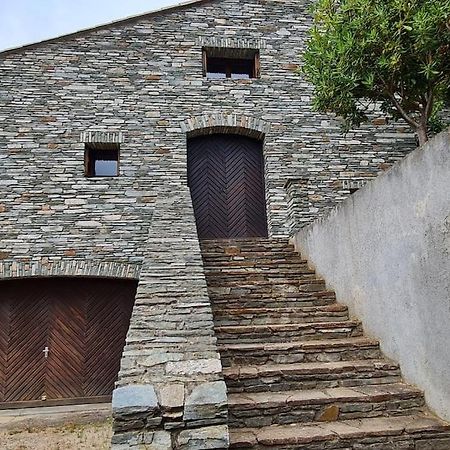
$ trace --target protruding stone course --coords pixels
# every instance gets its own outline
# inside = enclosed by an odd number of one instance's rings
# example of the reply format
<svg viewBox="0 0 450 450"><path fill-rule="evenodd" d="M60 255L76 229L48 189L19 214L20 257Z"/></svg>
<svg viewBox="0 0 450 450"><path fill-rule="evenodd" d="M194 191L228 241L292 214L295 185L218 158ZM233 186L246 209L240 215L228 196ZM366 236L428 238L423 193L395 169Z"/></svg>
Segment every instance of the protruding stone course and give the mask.
<svg viewBox="0 0 450 450"><path fill-rule="evenodd" d="M80 142L85 143L109 143L120 144L125 142L124 136L122 132L116 132L94 131L83 131L80 136Z"/></svg>
<svg viewBox="0 0 450 450"><path fill-rule="evenodd" d="M66 258L49 258L33 259L29 262L11 261L0 261L0 279L6 279L55 276L62 277L94 277L109 278L132 279L139 279L141 266L137 264L130 264L114 262L100 261L92 261L80 260L72 258L77 253L72 249L66 252Z"/></svg>

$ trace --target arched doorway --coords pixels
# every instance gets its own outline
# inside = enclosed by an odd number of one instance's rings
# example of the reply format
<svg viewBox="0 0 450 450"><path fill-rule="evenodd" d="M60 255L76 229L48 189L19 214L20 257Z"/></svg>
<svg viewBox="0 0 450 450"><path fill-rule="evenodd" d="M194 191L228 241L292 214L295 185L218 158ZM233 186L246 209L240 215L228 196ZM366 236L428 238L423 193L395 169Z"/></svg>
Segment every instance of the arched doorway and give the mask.
<svg viewBox="0 0 450 450"><path fill-rule="evenodd" d="M137 281L87 278L43 278L0 281L0 407L40 406L110 400L120 366L120 361L134 303Z"/></svg>
<svg viewBox="0 0 450 450"><path fill-rule="evenodd" d="M222 134L212 134L214 135L196 137L188 140L188 181L191 193L199 238L205 239L267 237L267 225L264 182L264 167L261 141L238 135Z"/></svg>

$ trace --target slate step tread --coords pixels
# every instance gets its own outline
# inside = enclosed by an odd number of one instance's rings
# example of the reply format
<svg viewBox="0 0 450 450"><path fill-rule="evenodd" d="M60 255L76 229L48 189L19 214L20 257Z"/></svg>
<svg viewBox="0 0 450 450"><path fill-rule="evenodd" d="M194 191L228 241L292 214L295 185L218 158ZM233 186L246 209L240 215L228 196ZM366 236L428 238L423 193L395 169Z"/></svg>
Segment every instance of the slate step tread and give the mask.
<svg viewBox="0 0 450 450"><path fill-rule="evenodd" d="M242 335L246 334L270 331L274 333L286 331L293 331L312 328L317 329L329 330L340 329L351 329L361 325L361 321L351 320L341 320L343 321L325 322L293 323L287 324L276 324L254 325L241 325L223 326L215 327L216 333L222 333Z"/></svg>
<svg viewBox="0 0 450 450"><path fill-rule="evenodd" d="M223 273L241 275L239 274L267 273L271 272L278 273L290 273L296 270L302 270L307 269L311 271L313 270L308 267L306 260L297 259L285 260L287 259L271 260L267 259L255 261L250 261L245 259L228 261L222 260L216 260L212 261L205 258L206 262L205 272L209 275L219 275Z"/></svg>
<svg viewBox="0 0 450 450"><path fill-rule="evenodd" d="M259 276L264 275L264 279L253 280L247 276L249 274L241 274L245 280L245 282L239 279L241 277L230 277L226 276L225 280L220 278L208 278L208 287L213 288L226 288L235 287L246 288L250 287L254 289L257 288L264 288L272 286L293 286L304 287L308 285L313 285L319 287L325 286L325 283L323 279L319 278L312 272L310 273L302 273L297 276L286 277L282 278L275 276L270 279L270 274L256 274Z"/></svg>
<svg viewBox="0 0 450 450"><path fill-rule="evenodd" d="M370 372L381 370L399 370L398 364L385 359L378 359L376 360L365 360L345 361L284 364L241 366L237 366L227 367L223 369L225 379L246 379L266 377L274 377L277 375L301 374L310 375L347 373Z"/></svg>
<svg viewBox="0 0 450 450"><path fill-rule="evenodd" d="M218 346L220 352L226 351L230 352L234 351L241 352L247 352L251 354L255 353L274 351L285 351L287 352L295 350L324 350L324 351L352 346L357 347L378 347L380 343L376 340L368 338L364 337L354 337L339 339L322 339L306 341L274 342L276 343L244 343L222 344Z"/></svg>
<svg viewBox="0 0 450 450"><path fill-rule="evenodd" d="M304 303L313 302L312 306L320 306L320 301L326 301L328 305L336 303L335 292L326 290L295 292L282 292L278 293L270 292L251 292L251 290L246 290L245 293L240 292L232 292L230 288L219 289L214 288L209 290L209 294L214 306L225 303L227 305L232 302L230 307L237 308L244 306L254 308L258 308L264 305L271 305L271 307L278 304L289 303L289 307L292 305L301 305Z"/></svg>
<svg viewBox="0 0 450 450"><path fill-rule="evenodd" d="M341 387L325 389L299 390L293 391L246 393L233 393L229 394L229 408L242 410L247 409L253 410L258 409L264 410L280 406L313 405L319 404L324 405L342 402L365 402L370 403L374 402L410 399L424 396L422 391L412 386L401 383L396 384L376 385L370 385L351 387Z"/></svg>
<svg viewBox="0 0 450 450"><path fill-rule="evenodd" d="M416 415L390 417L382 417L332 422L315 422L307 424L276 425L260 428L243 428L230 430L230 448L240 449L247 448L273 448L289 446L299 446L290 448L307 449L309 444L314 445L324 444L339 441L349 441L354 442L359 439L391 437L406 435L414 440L435 439L450 439L450 425L428 414ZM434 448L430 446L425 448Z"/></svg>
<svg viewBox="0 0 450 450"><path fill-rule="evenodd" d="M282 307L275 308L273 307L268 307L240 308L214 308L214 314L217 316L235 316L252 315L290 314L294 314L298 313L303 314L307 313L324 312L334 313L335 312L344 312L348 311L348 306L336 303L330 305L308 306Z"/></svg>

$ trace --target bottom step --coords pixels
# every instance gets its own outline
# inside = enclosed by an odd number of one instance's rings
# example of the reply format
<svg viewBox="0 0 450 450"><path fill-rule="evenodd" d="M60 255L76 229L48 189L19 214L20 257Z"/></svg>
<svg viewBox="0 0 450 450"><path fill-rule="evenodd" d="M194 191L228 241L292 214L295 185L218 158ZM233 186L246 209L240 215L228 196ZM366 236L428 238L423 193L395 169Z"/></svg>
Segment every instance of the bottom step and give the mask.
<svg viewBox="0 0 450 450"><path fill-rule="evenodd" d="M231 448L238 449L250 448L255 449L265 449L274 448L278 449L319 450L422 450L450 450L450 425L432 416L426 415L364 419L323 423L301 424L295 424L280 426L272 426L261 428L234 429L230 430Z"/></svg>

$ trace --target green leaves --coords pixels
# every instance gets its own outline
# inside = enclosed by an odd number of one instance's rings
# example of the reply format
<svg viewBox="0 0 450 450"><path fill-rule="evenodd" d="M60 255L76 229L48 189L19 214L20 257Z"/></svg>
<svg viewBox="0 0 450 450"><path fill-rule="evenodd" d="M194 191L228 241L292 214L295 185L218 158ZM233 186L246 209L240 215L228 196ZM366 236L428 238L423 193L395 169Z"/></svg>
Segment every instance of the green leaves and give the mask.
<svg viewBox="0 0 450 450"><path fill-rule="evenodd" d="M435 121L439 110L449 96L450 74L450 0L318 0L313 9L314 21L304 58L303 72L308 80L315 86L315 108L321 111L332 112L344 117L347 127L356 126L366 119L365 112L371 102L383 102L385 110L393 113L395 118L403 117L413 127L419 124L426 126L429 120ZM427 106L427 101L431 98L433 103Z"/></svg>

